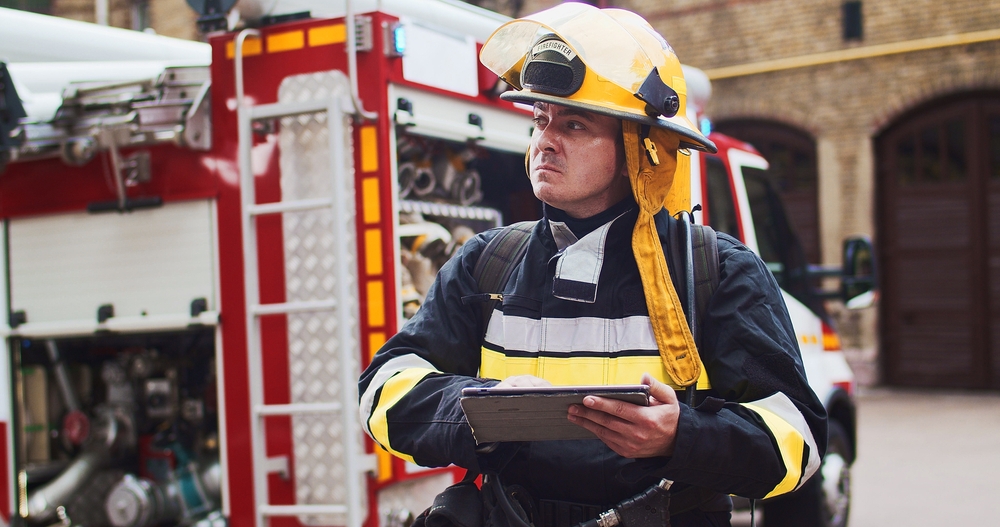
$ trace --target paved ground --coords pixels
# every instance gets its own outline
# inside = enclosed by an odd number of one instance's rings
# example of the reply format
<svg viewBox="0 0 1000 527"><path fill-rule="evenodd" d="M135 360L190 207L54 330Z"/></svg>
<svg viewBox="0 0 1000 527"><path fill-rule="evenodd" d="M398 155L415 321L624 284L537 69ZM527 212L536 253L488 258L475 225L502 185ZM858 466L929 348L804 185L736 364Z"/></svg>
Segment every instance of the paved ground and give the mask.
<svg viewBox="0 0 1000 527"><path fill-rule="evenodd" d="M853 501L849 527L938 527L947 525L978 526L1000 526L1000 393L991 393L902 390L880 388L863 390L859 395L859 457L853 471ZM734 526L749 525L748 514L734 516Z"/></svg>
<svg viewBox="0 0 1000 527"><path fill-rule="evenodd" d="M987 526L1000 524L1000 428L1000 394L905 390L874 389L862 392L859 397L859 457L853 472L853 504L850 527L880 527L884 526L937 527L944 525Z"/></svg>

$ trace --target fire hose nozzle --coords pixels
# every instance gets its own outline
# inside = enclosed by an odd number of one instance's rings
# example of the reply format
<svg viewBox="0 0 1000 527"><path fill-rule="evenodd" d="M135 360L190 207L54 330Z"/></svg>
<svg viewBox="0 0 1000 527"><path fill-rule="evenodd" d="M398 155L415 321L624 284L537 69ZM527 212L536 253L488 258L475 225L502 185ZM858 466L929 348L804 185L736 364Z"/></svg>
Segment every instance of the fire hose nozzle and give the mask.
<svg viewBox="0 0 1000 527"><path fill-rule="evenodd" d="M669 524L669 508L670 496L669 491L674 482L664 478L658 484L631 498L624 500L611 509L600 514L597 518L581 523L576 527L657 527Z"/></svg>

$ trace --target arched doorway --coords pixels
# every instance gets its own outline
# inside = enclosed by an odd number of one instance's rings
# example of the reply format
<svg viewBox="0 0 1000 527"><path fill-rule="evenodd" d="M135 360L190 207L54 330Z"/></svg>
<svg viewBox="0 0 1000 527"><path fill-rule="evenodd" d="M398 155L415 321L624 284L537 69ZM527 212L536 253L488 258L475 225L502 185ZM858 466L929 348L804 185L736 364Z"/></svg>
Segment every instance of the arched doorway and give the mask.
<svg viewBox="0 0 1000 527"><path fill-rule="evenodd" d="M879 246L882 265L881 339L886 383L898 385L980 388L1000 388L1000 91L960 95L939 99L916 108L893 123L876 137Z"/></svg>
<svg viewBox="0 0 1000 527"><path fill-rule="evenodd" d="M786 125L772 121L753 119L720 121L714 128L720 132L751 144L767 159L770 165L768 175L784 202L788 217L799 238L807 259L811 263L821 263L821 244L819 236L816 145L814 140L808 132Z"/></svg>

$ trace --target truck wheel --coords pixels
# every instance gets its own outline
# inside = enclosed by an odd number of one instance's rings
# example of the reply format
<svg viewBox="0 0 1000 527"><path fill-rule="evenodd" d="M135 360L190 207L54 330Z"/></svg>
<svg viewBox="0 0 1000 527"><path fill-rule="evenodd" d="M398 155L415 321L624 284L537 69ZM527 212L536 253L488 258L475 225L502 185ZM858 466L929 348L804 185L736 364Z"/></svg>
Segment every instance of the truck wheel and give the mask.
<svg viewBox="0 0 1000 527"><path fill-rule="evenodd" d="M852 458L851 447L846 433L841 425L834 421L830 421L828 448L819 472L797 491L789 495L763 502L764 527L847 527L850 502L850 465L847 461Z"/></svg>

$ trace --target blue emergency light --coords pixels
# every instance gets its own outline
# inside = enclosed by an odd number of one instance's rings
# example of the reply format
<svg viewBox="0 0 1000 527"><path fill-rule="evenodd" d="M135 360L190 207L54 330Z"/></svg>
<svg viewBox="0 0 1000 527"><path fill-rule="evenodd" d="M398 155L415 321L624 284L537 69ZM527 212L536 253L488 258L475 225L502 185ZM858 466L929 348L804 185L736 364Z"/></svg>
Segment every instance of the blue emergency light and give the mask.
<svg viewBox="0 0 1000 527"><path fill-rule="evenodd" d="M400 56L404 55L406 48L406 41L405 28L401 23L392 28L392 49L396 55Z"/></svg>

